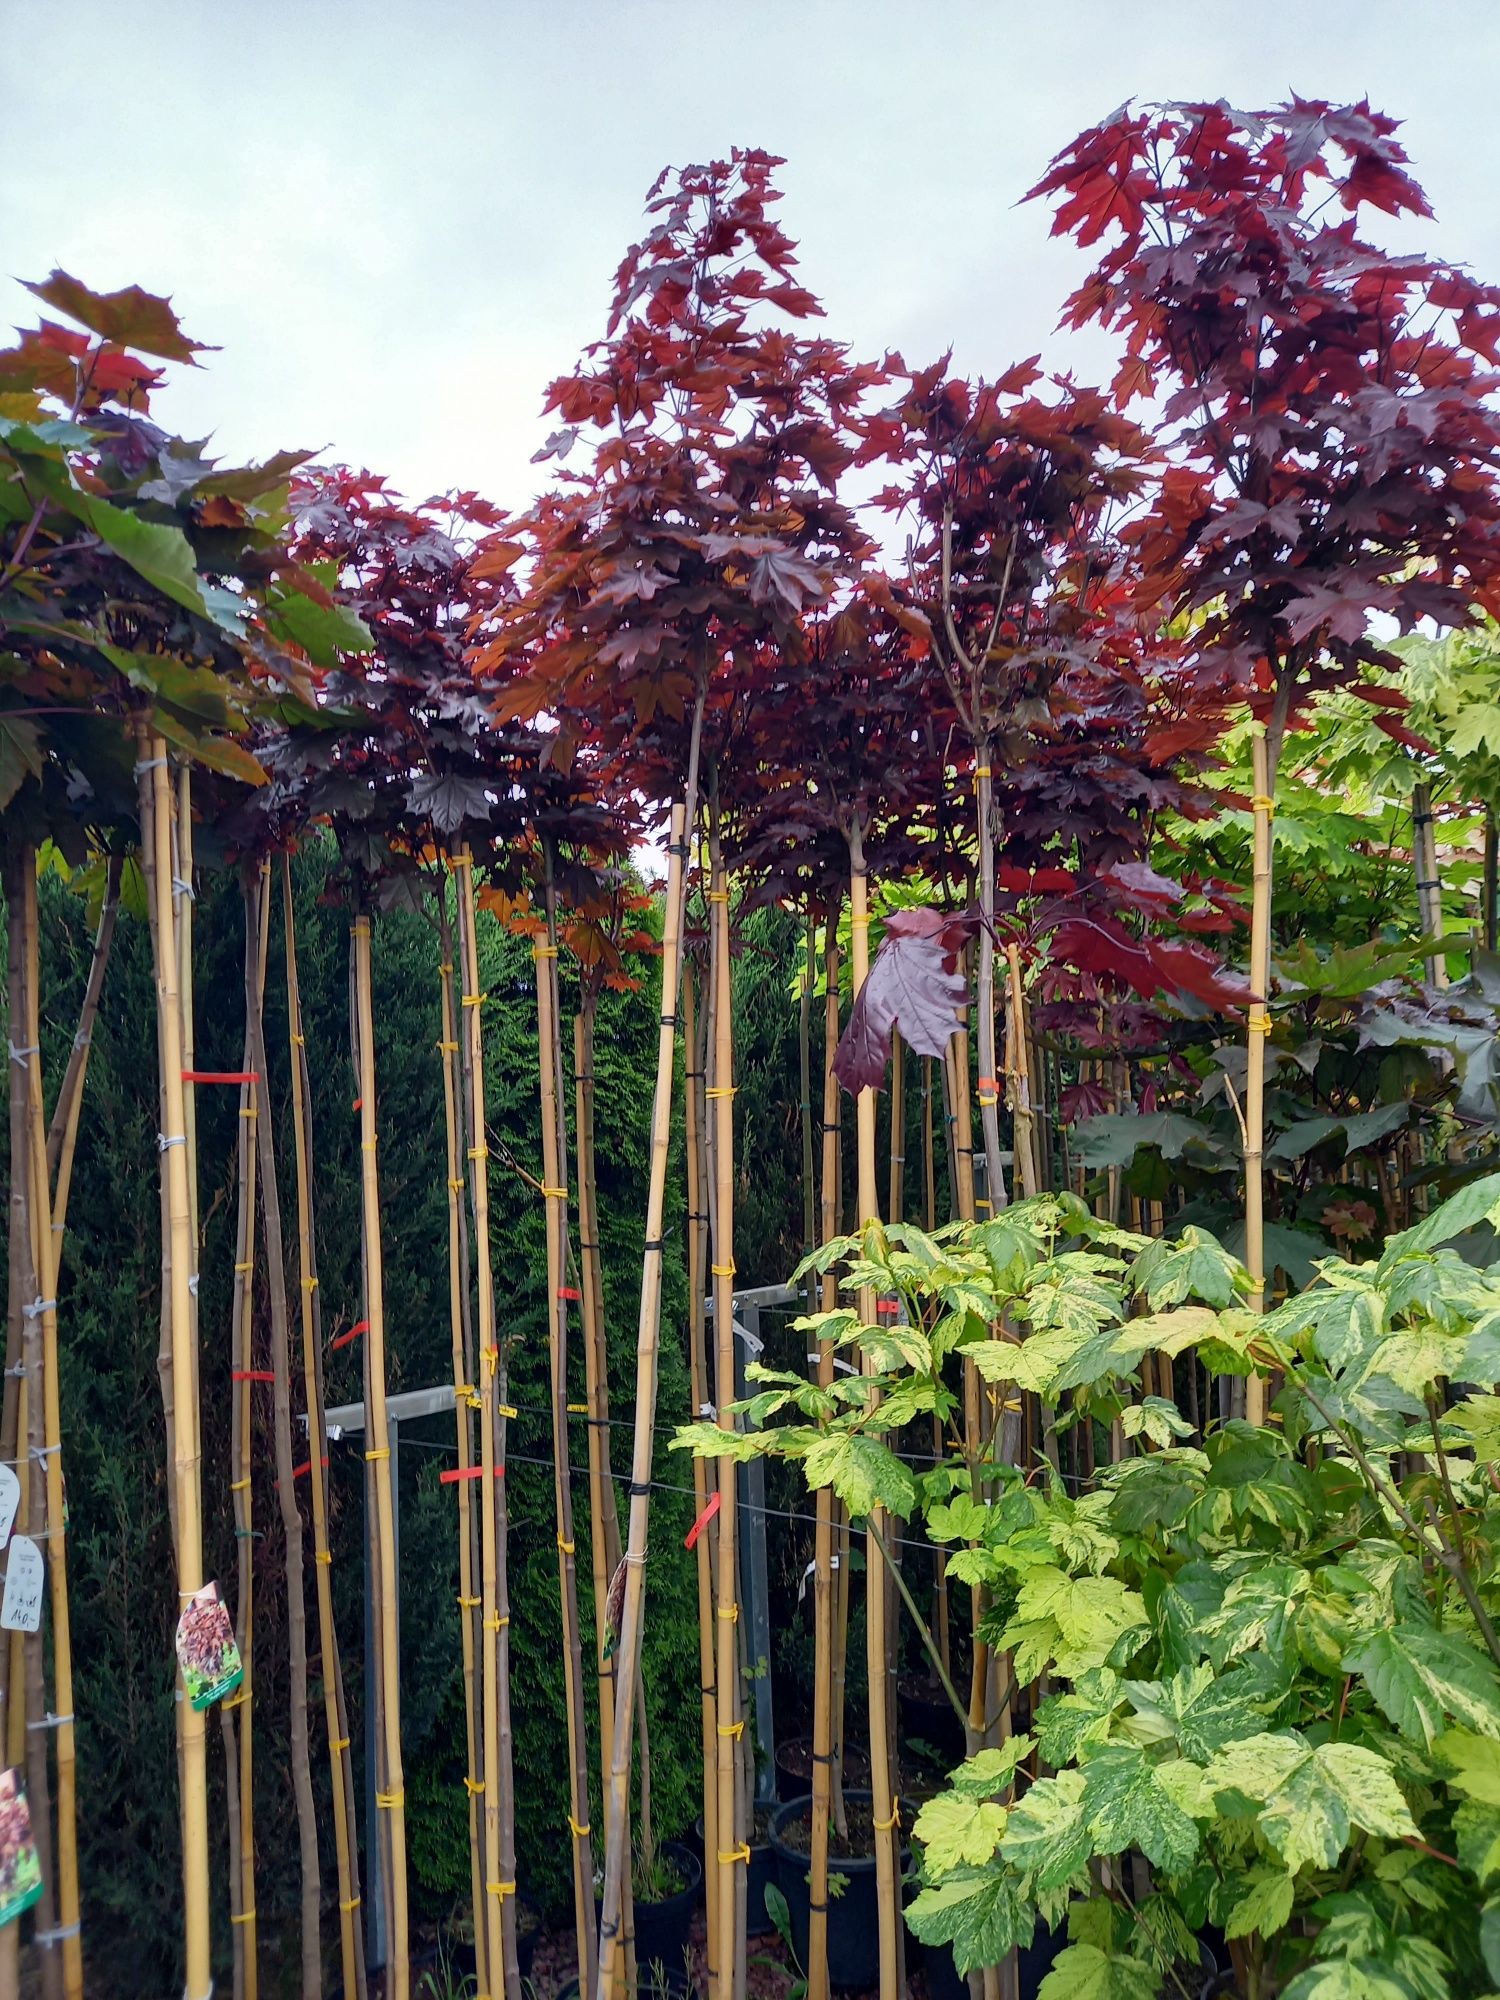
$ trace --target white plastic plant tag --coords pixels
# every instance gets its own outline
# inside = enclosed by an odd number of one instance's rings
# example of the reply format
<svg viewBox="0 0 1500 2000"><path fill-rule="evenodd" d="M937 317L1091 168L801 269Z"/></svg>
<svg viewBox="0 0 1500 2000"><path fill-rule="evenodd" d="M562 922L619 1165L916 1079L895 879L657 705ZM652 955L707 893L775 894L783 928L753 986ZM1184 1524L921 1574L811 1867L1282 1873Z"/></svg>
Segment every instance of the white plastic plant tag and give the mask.
<svg viewBox="0 0 1500 2000"><path fill-rule="evenodd" d="M0 1465L0 1549L9 1540L19 1504L21 1488L19 1479L14 1469L7 1465Z"/></svg>
<svg viewBox="0 0 1500 2000"><path fill-rule="evenodd" d="M44 1583L44 1560L38 1544L24 1535L16 1535L10 1542L7 1558L4 1594L0 1606L0 1629L35 1633L40 1628Z"/></svg>

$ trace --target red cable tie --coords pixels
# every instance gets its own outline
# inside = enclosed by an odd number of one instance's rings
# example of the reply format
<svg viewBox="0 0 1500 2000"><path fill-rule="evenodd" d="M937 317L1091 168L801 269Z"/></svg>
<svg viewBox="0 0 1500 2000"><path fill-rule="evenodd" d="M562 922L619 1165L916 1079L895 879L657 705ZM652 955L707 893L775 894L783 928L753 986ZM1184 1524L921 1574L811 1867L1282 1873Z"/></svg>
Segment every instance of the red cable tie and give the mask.
<svg viewBox="0 0 1500 2000"><path fill-rule="evenodd" d="M721 1501L721 1492L716 1489L684 1539L684 1549L692 1550L706 1527L718 1513Z"/></svg>
<svg viewBox="0 0 1500 2000"><path fill-rule="evenodd" d="M558 1289L556 1296L561 1300L581 1302L581 1293L576 1287L563 1287Z"/></svg>
<svg viewBox="0 0 1500 2000"><path fill-rule="evenodd" d="M452 1468L440 1472L440 1483L444 1484L455 1483L462 1480L482 1478L483 1474L482 1464L465 1468ZM505 1468L502 1464L492 1468L494 1478L504 1477Z"/></svg>
<svg viewBox="0 0 1500 2000"><path fill-rule="evenodd" d="M368 1320L361 1320L330 1342L330 1352L349 1345L357 1338L369 1330Z"/></svg>
<svg viewBox="0 0 1500 2000"><path fill-rule="evenodd" d="M879 1299L876 1303L876 1310L878 1315L892 1317L898 1314L900 1310L900 1301L893 1299Z"/></svg>
<svg viewBox="0 0 1500 2000"><path fill-rule="evenodd" d="M259 1382L274 1383L275 1377L273 1371L265 1370L240 1370L232 1370L231 1380L237 1382Z"/></svg>
<svg viewBox="0 0 1500 2000"><path fill-rule="evenodd" d="M362 1097L356 1097L352 1103L352 1111L357 1112L362 1109Z"/></svg>
<svg viewBox="0 0 1500 2000"><path fill-rule="evenodd" d="M994 1078L986 1076L978 1076L976 1080L978 1090L982 1091L988 1089L998 1093L999 1089L998 1081Z"/></svg>
<svg viewBox="0 0 1500 2000"><path fill-rule="evenodd" d="M292 1477L294 1482L298 1479L309 1474L312 1468L312 1463L310 1459L293 1469ZM320 1465L326 1469L330 1463L326 1456L319 1460ZM279 1487L279 1480L274 1483Z"/></svg>
<svg viewBox="0 0 1500 2000"><path fill-rule="evenodd" d="M244 1084L260 1082L259 1072L243 1071L212 1071L192 1069L182 1069L181 1080L186 1083L203 1084Z"/></svg>

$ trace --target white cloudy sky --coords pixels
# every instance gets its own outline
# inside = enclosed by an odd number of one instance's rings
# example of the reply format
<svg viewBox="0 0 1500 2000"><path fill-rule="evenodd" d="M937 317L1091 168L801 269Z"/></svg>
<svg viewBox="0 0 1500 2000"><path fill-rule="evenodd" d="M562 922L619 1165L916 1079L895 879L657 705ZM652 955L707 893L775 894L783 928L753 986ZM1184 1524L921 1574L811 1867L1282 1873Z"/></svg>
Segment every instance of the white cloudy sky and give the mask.
<svg viewBox="0 0 1500 2000"><path fill-rule="evenodd" d="M741 9L693 0L73 0L51 9L40 42L18 0L0 0L0 78L6 105L0 187L0 326L32 318L34 304L15 282L60 264L98 288L136 282L172 294L189 332L221 347L160 406L168 421L239 458L310 445L380 470L413 495L469 484L508 504L530 496L542 389L601 328L612 268L638 230L643 193L661 166L749 144L786 154L784 216L834 333L873 356L892 346L926 360L951 343L966 370L991 371L1034 349L1062 359L1050 329L1080 262L1018 198L1061 143L1129 96L1213 95L1252 105L1286 96L1369 97L1406 121L1406 138L1438 213L1434 244L1488 278L1500 277L1500 5L1494 0L765 0Z"/></svg>

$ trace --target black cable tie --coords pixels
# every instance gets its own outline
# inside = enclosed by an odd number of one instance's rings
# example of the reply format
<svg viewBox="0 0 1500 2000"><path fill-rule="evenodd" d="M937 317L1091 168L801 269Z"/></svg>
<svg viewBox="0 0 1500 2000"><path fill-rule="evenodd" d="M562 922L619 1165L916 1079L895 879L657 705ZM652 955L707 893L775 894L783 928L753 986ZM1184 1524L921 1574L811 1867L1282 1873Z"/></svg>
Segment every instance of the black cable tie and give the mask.
<svg viewBox="0 0 1500 2000"><path fill-rule="evenodd" d="M598 1253L602 1251L602 1245L598 1242L580 1240L579 1246L581 1251Z"/></svg>
<svg viewBox="0 0 1500 2000"><path fill-rule="evenodd" d="M655 1252L660 1253L664 1252L665 1244L665 1239L647 1239L643 1243L643 1253Z"/></svg>
<svg viewBox="0 0 1500 2000"><path fill-rule="evenodd" d="M650 1482L641 1483L633 1481L629 1484L628 1493L631 1498L648 1496L653 1489Z"/></svg>
<svg viewBox="0 0 1500 2000"><path fill-rule="evenodd" d="M707 1212L689 1211L686 1216L686 1220L690 1223L707 1223L711 1218Z"/></svg>
<svg viewBox="0 0 1500 2000"><path fill-rule="evenodd" d="M611 1427L613 1420L607 1417L589 1415L586 1419L586 1425L592 1427L601 1427L607 1429Z"/></svg>
<svg viewBox="0 0 1500 2000"><path fill-rule="evenodd" d="M716 1700L717 1696L717 1685L715 1683L700 1687L700 1695L712 1698Z"/></svg>
<svg viewBox="0 0 1500 2000"><path fill-rule="evenodd" d="M821 1904L809 1901L809 1913L827 1914L830 1905L826 1902Z"/></svg>
<svg viewBox="0 0 1500 2000"><path fill-rule="evenodd" d="M675 1031L679 1024L677 1015L673 1014L661 1014L660 1019L660 1025L666 1026Z"/></svg>
<svg viewBox="0 0 1500 2000"><path fill-rule="evenodd" d="M811 1760L816 1763L834 1764L837 1760L836 1752L822 1753L811 1752Z"/></svg>
<svg viewBox="0 0 1500 2000"><path fill-rule="evenodd" d="M687 840L674 843L668 842L666 852L670 855L676 855L684 859L688 857L690 851Z"/></svg>
<svg viewBox="0 0 1500 2000"><path fill-rule="evenodd" d="M601 1925L601 1937L605 1939L613 1939L619 1935L619 1922L612 1923L604 1922Z"/></svg>

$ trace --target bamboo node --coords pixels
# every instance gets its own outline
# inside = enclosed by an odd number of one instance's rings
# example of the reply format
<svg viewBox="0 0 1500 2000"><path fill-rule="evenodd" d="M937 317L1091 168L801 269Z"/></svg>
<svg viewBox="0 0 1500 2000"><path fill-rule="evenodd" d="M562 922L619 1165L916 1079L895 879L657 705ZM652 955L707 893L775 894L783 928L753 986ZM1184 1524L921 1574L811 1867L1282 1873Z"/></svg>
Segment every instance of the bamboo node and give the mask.
<svg viewBox="0 0 1500 2000"><path fill-rule="evenodd" d="M742 1843L729 1851L717 1850L717 1859L721 1865L731 1865L742 1862L748 1864L751 1857L751 1851L748 1843Z"/></svg>
<svg viewBox="0 0 1500 2000"><path fill-rule="evenodd" d="M363 1456L367 1462L372 1462L389 1459L390 1455L390 1446L367 1450Z"/></svg>
<svg viewBox="0 0 1500 2000"><path fill-rule="evenodd" d="M580 1824L570 1813L567 1817L570 1828L575 1838L580 1839L587 1837L591 1830L590 1823L586 1821Z"/></svg>
<svg viewBox="0 0 1500 2000"><path fill-rule="evenodd" d="M385 1810L404 1810L404 1789L397 1789L389 1792L383 1793L377 1791L376 1800L377 1808Z"/></svg>
<svg viewBox="0 0 1500 2000"><path fill-rule="evenodd" d="M892 1802L892 1810L890 1816L887 1820L872 1820L873 1827L878 1832L891 1832L900 1825L900 1803L899 1796L895 1796Z"/></svg>

